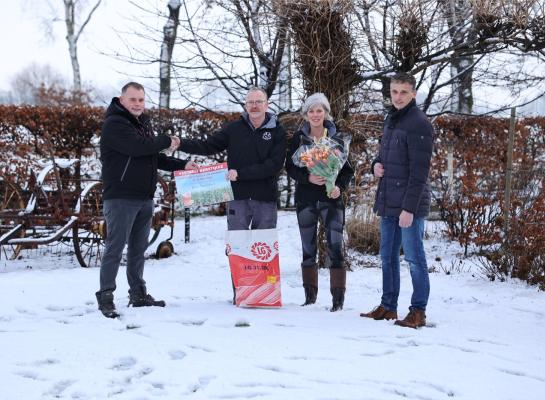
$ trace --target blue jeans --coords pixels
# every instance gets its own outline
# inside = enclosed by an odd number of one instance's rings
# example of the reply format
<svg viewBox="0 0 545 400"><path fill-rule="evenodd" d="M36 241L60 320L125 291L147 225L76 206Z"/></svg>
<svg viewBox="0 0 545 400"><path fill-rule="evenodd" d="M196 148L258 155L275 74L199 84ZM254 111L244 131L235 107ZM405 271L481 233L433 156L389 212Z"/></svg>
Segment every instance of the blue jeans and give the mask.
<svg viewBox="0 0 545 400"><path fill-rule="evenodd" d="M415 218L409 228L399 228L399 218L386 216L381 218L381 239L380 252L382 264L383 282L383 291L381 303L387 310L397 311L399 293L400 289L400 249L403 245L405 260L409 263L413 289L410 309L416 309L425 310L428 302L430 287L427 263L423 245L424 225L426 221L422 218Z"/></svg>

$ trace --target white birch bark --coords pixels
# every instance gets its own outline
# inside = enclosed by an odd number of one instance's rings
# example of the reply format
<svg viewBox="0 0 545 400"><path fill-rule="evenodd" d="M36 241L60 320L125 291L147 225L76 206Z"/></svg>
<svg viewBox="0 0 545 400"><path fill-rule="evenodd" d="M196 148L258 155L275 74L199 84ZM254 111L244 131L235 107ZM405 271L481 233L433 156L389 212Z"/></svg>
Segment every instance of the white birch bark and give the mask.
<svg viewBox="0 0 545 400"><path fill-rule="evenodd" d="M178 0L169 0L168 4L169 16L163 28L163 41L161 46L160 61L160 85L159 108L170 108L171 86L171 66L173 50L177 35L177 29L179 22L179 14L181 6L181 2Z"/></svg>
<svg viewBox="0 0 545 400"><path fill-rule="evenodd" d="M93 14L99 6L102 0L98 0L88 13L83 22L78 29L76 18L76 9L78 0L63 0L65 12L64 22L65 21L67 35L65 36L68 43L70 59L71 61L73 76L73 90L77 92L81 92L81 77L80 68L77 50L78 41L84 29L89 22Z"/></svg>

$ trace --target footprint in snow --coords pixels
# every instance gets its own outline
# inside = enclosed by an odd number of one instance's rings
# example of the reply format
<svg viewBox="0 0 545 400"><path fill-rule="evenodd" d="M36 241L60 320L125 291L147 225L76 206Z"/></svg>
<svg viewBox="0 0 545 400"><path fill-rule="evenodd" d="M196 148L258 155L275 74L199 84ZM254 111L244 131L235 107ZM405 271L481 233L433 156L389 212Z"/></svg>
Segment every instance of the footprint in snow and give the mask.
<svg viewBox="0 0 545 400"><path fill-rule="evenodd" d="M74 309L74 307L64 307L52 305L50 305L45 308L47 311L56 312L66 311L70 311Z"/></svg>
<svg viewBox="0 0 545 400"><path fill-rule="evenodd" d="M202 320L185 320L177 321L181 324L187 326L203 326L206 321L206 319Z"/></svg>
<svg viewBox="0 0 545 400"><path fill-rule="evenodd" d="M196 350L200 350L209 353L214 353L215 351L211 349L202 346L196 345L189 345L190 348Z"/></svg>
<svg viewBox="0 0 545 400"><path fill-rule="evenodd" d="M61 397L64 391L69 387L77 381L74 380L63 380L56 383L55 384L50 390L45 393L44 392L44 397L46 396L50 397L57 398Z"/></svg>
<svg viewBox="0 0 545 400"><path fill-rule="evenodd" d="M127 357L123 357L118 360L110 369L121 371L125 371L130 369L134 367L138 361L134 358L129 356Z"/></svg>
<svg viewBox="0 0 545 400"><path fill-rule="evenodd" d="M545 382L545 377L538 376L534 375L531 375L521 371L518 371L510 369L504 369L498 368L498 371L502 372L506 374L518 377L524 377L529 379L536 380L541 382Z"/></svg>
<svg viewBox="0 0 545 400"><path fill-rule="evenodd" d="M60 361L56 359L50 358L45 358L47 359L39 360L36 361L32 364L35 366L43 366L59 364Z"/></svg>
<svg viewBox="0 0 545 400"><path fill-rule="evenodd" d="M209 376L203 376L198 378L198 383L194 383L190 385L189 386L188 388L190 392L194 393L200 390L204 390L212 380L216 378L216 376L211 375Z"/></svg>
<svg viewBox="0 0 545 400"><path fill-rule="evenodd" d="M29 310L21 308L16 308L16 311L21 314L35 316L37 315L37 313L31 310Z"/></svg>
<svg viewBox="0 0 545 400"><path fill-rule="evenodd" d="M184 351L180 350L173 350L168 353L171 359L174 360L181 360L186 357L186 353Z"/></svg>
<svg viewBox="0 0 545 400"><path fill-rule="evenodd" d="M386 351L370 352L364 353L360 353L361 356L366 357L379 357L388 355L396 353L392 350L384 350Z"/></svg>
<svg viewBox="0 0 545 400"><path fill-rule="evenodd" d="M300 372L290 371L277 366L271 365L265 365L263 366L258 366L256 367L267 371L268 371L285 374L300 375Z"/></svg>
<svg viewBox="0 0 545 400"><path fill-rule="evenodd" d="M41 381L44 379L39 378L38 373L34 371L30 371L26 370L27 371L18 371L13 373L23 378L39 381Z"/></svg>

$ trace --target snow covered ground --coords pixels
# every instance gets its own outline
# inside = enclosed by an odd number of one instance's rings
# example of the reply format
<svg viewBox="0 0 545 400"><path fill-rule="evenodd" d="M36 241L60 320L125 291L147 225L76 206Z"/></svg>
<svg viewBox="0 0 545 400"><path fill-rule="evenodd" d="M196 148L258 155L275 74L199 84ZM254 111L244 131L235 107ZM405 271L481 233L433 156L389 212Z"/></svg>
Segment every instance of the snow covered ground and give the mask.
<svg viewBox="0 0 545 400"><path fill-rule="evenodd" d="M283 307L279 309L244 309L233 306L227 259L223 252L225 221L223 217L199 217L192 219L192 244L183 244L183 222L178 222L173 244L178 254L166 260L147 260L145 276L151 294L167 301L167 308L127 309L127 282L121 267L115 301L123 316L118 320L105 319L96 308L94 294L98 284L98 269L81 269L71 257L28 256L19 261L0 260L0 399L181 399L450 399L544 399L545 387L545 293L519 282L488 282L466 262L459 272L430 274L432 291L428 311L428 327L416 330L394 326L392 321L375 321L358 317L379 303L382 271L378 268L357 268L349 273L345 309L331 314L328 271L322 271L317 305L300 308L303 298L299 269L300 245L295 214L283 212L279 217ZM444 267L452 264L458 247L439 238L436 225L429 224L427 246L430 266L440 267L435 258L440 256ZM401 314L405 314L411 294L410 280L406 266L402 273Z"/></svg>

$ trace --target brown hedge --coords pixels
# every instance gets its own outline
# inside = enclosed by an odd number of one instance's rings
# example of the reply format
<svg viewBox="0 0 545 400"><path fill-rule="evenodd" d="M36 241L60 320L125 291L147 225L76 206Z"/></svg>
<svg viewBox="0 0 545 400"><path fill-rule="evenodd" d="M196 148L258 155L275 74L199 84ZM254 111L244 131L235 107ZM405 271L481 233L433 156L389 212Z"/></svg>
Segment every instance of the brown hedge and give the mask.
<svg viewBox="0 0 545 400"><path fill-rule="evenodd" d="M514 176L512 202L510 214L511 225L517 228L510 231L507 239L503 230L504 223L502 211L504 200L507 142L509 120L505 118L443 116L434 121L436 139L430 179L432 184L435 207L446 224L449 237L460 242L467 250L472 244L484 249L492 245L504 243L506 239L513 243L512 252L525 248L528 254L535 254L530 261L521 258L520 265L531 265L527 270L532 272L518 274L515 267L514 274L535 282L536 259L543 258L542 244L545 233L545 217L542 210L545 163L545 118L525 118L517 121L515 139L513 172ZM45 158L53 154L57 157L82 158L93 148L92 139L100 135L104 108L80 106L61 107L0 106L0 166L4 175L25 174L36 158ZM355 188L351 193L352 199L364 196L372 200L376 182L369 173L370 165L377 151L383 119L382 115L355 115L346 129L352 135L351 160L356 169ZM150 110L154 131L194 138L204 138L223 124L238 117L238 113L224 114L187 110ZM299 127L301 120L298 114L293 113L280 116L290 135ZM451 144L454 157L454 185L450 189L447 183L447 151ZM224 159L222 154L213 158L218 161Z"/></svg>

